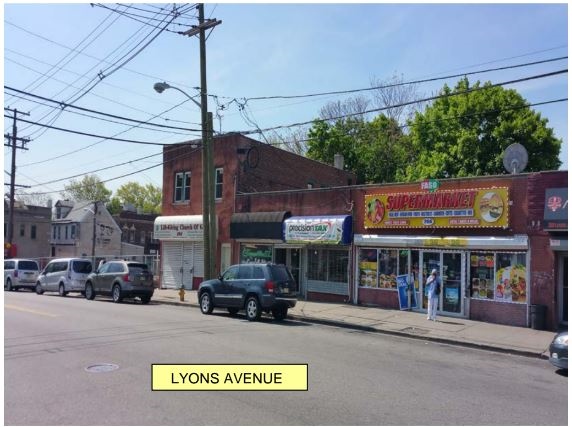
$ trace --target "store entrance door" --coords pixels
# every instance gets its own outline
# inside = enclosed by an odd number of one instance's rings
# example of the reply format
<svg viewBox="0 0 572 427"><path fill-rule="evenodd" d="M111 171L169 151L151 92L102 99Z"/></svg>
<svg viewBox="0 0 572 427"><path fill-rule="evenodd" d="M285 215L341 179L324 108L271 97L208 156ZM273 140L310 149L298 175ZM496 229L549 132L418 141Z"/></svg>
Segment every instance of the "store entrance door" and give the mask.
<svg viewBox="0 0 572 427"><path fill-rule="evenodd" d="M274 256L274 262L278 264L282 264L286 265L291 272L298 286L298 291L301 295L302 291L301 274L301 248L276 248Z"/></svg>
<svg viewBox="0 0 572 427"><path fill-rule="evenodd" d="M463 263L464 254L459 252L443 252L443 266L441 275L443 286L443 290L441 294L441 309L444 314L464 315L464 298L463 287L464 279L463 275L464 269L464 261Z"/></svg>

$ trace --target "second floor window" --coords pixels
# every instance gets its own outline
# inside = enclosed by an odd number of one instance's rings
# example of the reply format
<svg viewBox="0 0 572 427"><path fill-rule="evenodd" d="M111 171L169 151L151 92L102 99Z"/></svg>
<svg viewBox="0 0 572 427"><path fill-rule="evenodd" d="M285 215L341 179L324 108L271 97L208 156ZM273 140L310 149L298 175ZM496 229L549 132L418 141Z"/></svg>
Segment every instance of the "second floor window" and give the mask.
<svg viewBox="0 0 572 427"><path fill-rule="evenodd" d="M223 192L223 168L217 168L215 171L215 200L219 200L222 199Z"/></svg>
<svg viewBox="0 0 572 427"><path fill-rule="evenodd" d="M191 172L182 172L175 175L175 190L174 201L177 202L190 201L190 190Z"/></svg>
<svg viewBox="0 0 572 427"><path fill-rule="evenodd" d="M36 225L32 225L31 228L31 239L36 239L37 230L37 226Z"/></svg>
<svg viewBox="0 0 572 427"><path fill-rule="evenodd" d="M20 236L23 237L25 236L25 224L21 224L20 227Z"/></svg>

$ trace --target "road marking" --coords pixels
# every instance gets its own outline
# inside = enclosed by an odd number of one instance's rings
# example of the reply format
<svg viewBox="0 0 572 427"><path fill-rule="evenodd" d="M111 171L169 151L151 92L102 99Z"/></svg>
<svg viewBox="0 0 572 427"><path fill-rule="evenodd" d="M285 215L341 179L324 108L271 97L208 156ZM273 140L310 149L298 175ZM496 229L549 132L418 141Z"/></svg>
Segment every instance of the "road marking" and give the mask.
<svg viewBox="0 0 572 427"><path fill-rule="evenodd" d="M5 304L5 308L11 309L19 311L27 312L44 316L51 317L58 317L58 315L53 314L26 308L16 306L7 304Z"/></svg>

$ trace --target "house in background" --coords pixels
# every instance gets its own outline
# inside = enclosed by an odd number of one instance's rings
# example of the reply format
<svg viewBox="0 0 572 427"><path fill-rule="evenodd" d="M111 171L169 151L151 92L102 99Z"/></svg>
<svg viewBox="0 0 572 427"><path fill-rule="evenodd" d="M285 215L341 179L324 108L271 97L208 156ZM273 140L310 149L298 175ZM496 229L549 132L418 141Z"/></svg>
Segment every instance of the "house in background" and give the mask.
<svg viewBox="0 0 572 427"><path fill-rule="evenodd" d="M51 247L50 257L92 257L96 259L105 258L112 258L121 256L121 230L103 203L90 201L75 202L67 200L61 200L55 203L55 211L51 226L51 232L49 243Z"/></svg>
<svg viewBox="0 0 572 427"><path fill-rule="evenodd" d="M159 242L153 238L153 223L159 214L147 214L138 212L132 205L125 205L120 213L112 216L122 232L121 236L122 256L126 257L139 256L157 256L159 252Z"/></svg>
<svg viewBox="0 0 572 427"><path fill-rule="evenodd" d="M51 226L51 206L38 206L28 205L15 200L14 209L13 246L7 249L8 223L10 214L9 209L9 203L4 199L4 231L5 257L36 258L48 257L50 254L50 248L49 241Z"/></svg>

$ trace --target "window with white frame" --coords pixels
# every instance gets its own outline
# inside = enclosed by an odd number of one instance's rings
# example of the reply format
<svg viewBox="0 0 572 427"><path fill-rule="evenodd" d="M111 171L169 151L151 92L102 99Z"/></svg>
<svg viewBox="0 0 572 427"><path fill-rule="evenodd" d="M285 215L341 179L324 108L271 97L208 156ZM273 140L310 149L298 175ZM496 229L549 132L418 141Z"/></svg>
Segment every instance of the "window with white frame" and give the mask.
<svg viewBox="0 0 572 427"><path fill-rule="evenodd" d="M174 202L184 202L190 200L190 192L191 172L180 172L175 174L175 185Z"/></svg>
<svg viewBox="0 0 572 427"><path fill-rule="evenodd" d="M217 168L215 171L215 200L219 200L222 199L223 191L223 168Z"/></svg>

